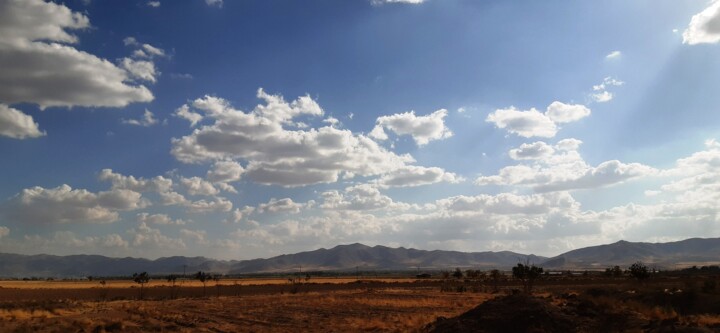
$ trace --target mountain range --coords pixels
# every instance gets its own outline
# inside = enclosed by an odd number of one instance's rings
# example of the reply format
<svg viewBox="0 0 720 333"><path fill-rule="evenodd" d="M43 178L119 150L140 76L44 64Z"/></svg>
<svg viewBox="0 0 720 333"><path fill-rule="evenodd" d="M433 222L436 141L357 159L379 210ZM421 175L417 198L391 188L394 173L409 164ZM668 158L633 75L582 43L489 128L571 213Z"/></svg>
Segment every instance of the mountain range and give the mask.
<svg viewBox="0 0 720 333"><path fill-rule="evenodd" d="M693 238L681 241L665 243L649 243L621 241L610 244L576 249L551 258L505 251L497 252L464 252L436 250L432 251L403 248L392 248L379 245L372 247L361 244L340 245L330 249L321 249L293 254L287 254L265 259L241 260L218 260L202 257L186 257L178 256L161 258L154 260L138 258L114 258L97 255L71 255L67 256L39 255L0 254L0 277L73 277L96 276L126 276L136 272L146 271L155 275L176 273L180 274L200 271L227 274L273 273L306 271L339 271L420 270L427 271L459 268L488 269L508 269L520 262L528 262L540 265L547 269L601 269L615 265L626 266L638 261L660 268L671 268L720 263L720 238Z"/></svg>

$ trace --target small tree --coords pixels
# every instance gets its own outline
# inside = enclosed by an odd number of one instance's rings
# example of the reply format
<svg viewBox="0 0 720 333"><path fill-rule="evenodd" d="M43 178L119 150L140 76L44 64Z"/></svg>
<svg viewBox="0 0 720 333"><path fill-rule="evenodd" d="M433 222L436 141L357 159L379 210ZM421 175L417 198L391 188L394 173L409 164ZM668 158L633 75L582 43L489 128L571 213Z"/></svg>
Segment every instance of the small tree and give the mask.
<svg viewBox="0 0 720 333"><path fill-rule="evenodd" d="M514 277L522 281L523 286L526 293L531 294L534 282L534 281L541 277L543 272L543 268L532 265L526 262L526 264L519 263L514 267L512 269L513 278Z"/></svg>
<svg viewBox="0 0 720 333"><path fill-rule="evenodd" d="M499 282L502 277L502 273L498 270L496 269L492 269L494 270L491 270L489 275L491 280L493 283L493 292L498 292L499 290L498 286Z"/></svg>
<svg viewBox="0 0 720 333"><path fill-rule="evenodd" d="M221 286L220 282L221 276L220 274L217 274L212 277L215 282L216 291L216 295L218 299L219 298L221 293Z"/></svg>
<svg viewBox="0 0 720 333"><path fill-rule="evenodd" d="M207 296L206 295L206 285L207 281L211 278L210 274L205 273L201 271L198 271L195 275L195 279L199 280L203 285L203 297Z"/></svg>
<svg viewBox="0 0 720 333"><path fill-rule="evenodd" d="M643 263L639 261L630 266L629 268L629 272L631 276L639 281L643 281L648 278L650 277L650 275L648 267Z"/></svg>
<svg viewBox="0 0 720 333"><path fill-rule="evenodd" d="M463 277L463 273L460 268L456 268L456 269L452 275L453 277L457 279L461 279Z"/></svg>
<svg viewBox="0 0 720 333"><path fill-rule="evenodd" d="M106 286L106 281L104 280L100 280L99 283L101 286L101 299L104 303L105 302L107 298L108 290Z"/></svg>
<svg viewBox="0 0 720 333"><path fill-rule="evenodd" d="M177 296L177 292L176 281L178 277L178 276L174 274L169 274L166 279L170 284L171 282L171 299L175 299Z"/></svg>
<svg viewBox="0 0 720 333"><path fill-rule="evenodd" d="M133 276L133 281L136 283L140 284L139 299L143 299L144 293L144 285L149 282L150 278L147 272L143 272L141 273L134 273Z"/></svg>
<svg viewBox="0 0 720 333"><path fill-rule="evenodd" d="M606 268L605 273L606 276L611 277L618 277L622 276L623 272L621 268L617 265L612 267Z"/></svg>

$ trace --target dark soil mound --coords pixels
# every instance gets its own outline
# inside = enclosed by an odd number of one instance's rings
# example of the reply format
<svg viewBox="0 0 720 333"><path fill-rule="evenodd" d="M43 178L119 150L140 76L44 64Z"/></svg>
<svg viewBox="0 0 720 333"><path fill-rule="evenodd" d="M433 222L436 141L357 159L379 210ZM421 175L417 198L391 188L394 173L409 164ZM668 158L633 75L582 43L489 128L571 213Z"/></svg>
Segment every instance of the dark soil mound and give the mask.
<svg viewBox="0 0 720 333"><path fill-rule="evenodd" d="M438 318L436 322L431 324L425 329L429 332L435 332L439 333L450 332L544 332L574 332L578 330L571 317L563 313L561 309L542 298L533 297L524 295L511 295L490 300L459 316L452 319Z"/></svg>

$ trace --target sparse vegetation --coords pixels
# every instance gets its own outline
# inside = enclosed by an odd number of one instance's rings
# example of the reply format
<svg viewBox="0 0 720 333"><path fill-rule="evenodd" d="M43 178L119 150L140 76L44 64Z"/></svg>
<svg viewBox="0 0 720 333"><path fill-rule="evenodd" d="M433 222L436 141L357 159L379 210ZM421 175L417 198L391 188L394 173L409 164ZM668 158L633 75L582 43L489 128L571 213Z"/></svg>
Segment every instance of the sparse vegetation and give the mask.
<svg viewBox="0 0 720 333"><path fill-rule="evenodd" d="M514 267L512 269L512 274L514 278L519 279L522 283L524 292L528 294L532 293L534 282L541 277L543 272L543 268L538 266L532 265L526 262L525 264L519 263Z"/></svg>
<svg viewBox="0 0 720 333"><path fill-rule="evenodd" d="M203 285L203 297L207 296L206 295L206 285L207 281L211 279L211 276L208 274L204 272L200 271L198 271L194 276L196 280L200 281Z"/></svg>
<svg viewBox="0 0 720 333"><path fill-rule="evenodd" d="M634 263L630 266L628 270L630 275L637 280L642 282L650 277L650 272L647 266L643 263L639 261L635 263Z"/></svg>
<svg viewBox="0 0 720 333"><path fill-rule="evenodd" d="M149 274L147 272L143 272L141 273L133 273L133 281L138 284L140 285L139 294L139 299L143 300L144 296L144 288L145 284L149 282L150 280Z"/></svg>
<svg viewBox="0 0 720 333"><path fill-rule="evenodd" d="M167 282L171 283L170 298L173 299L177 298L178 294L179 291L177 285L176 287L176 282L178 278L178 276L174 274L171 274L166 277L167 281Z"/></svg>
<svg viewBox="0 0 720 333"><path fill-rule="evenodd" d="M200 279L186 283L182 300L170 300L167 296L173 287L170 277L144 283L144 300L131 303L121 300L137 298L137 289L130 288L143 273L135 274L132 281L110 281L104 286L97 277L93 280L22 282L0 282L0 309L0 331L38 331L37 327L50 327L62 331L135 331L145 330L184 331L265 331L277 327L280 319L284 328L301 331L321 331L320 327L341 331L421 331L438 316L449 318L469 310L488 299L499 299L485 306L485 313L496 315L503 328L510 329L513 324L534 326L539 319L547 331L566 331L554 324L569 320L582 331L594 332L631 331L681 331L682 327L720 328L718 280L713 273L660 272L640 285L628 279L615 279L602 271L574 272L570 275L553 274L536 281L532 291L542 297L534 297L525 293L507 296L517 288L524 288L523 280L505 278L499 270L488 272L488 280L474 279L475 274L463 271L465 279L455 279L451 270L448 279L414 279L414 272L405 280L363 280L314 277L311 283L303 275L292 275L295 284L302 286L302 293L288 293L288 279L258 280L216 278L214 274L199 272L209 280L214 281L220 298L211 300L197 297L205 294L205 287ZM97 296L98 282L104 288L112 284L110 298L100 306ZM474 284L492 283L497 293L490 294L488 289L474 289ZM65 298L84 301L58 304L53 300ZM32 289L41 286L64 286L69 289ZM481 315L478 319L486 328L494 325ZM542 322L545 315L558 320ZM7 288L14 283L25 289ZM532 271L532 265L521 264L523 268ZM447 285L446 293L435 288Z"/></svg>

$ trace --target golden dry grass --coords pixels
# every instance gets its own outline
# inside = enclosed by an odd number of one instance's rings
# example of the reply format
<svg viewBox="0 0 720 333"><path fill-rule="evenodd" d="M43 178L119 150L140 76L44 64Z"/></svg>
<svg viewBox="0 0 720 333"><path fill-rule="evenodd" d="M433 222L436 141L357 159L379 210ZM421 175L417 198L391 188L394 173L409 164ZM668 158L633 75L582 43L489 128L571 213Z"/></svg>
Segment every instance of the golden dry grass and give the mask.
<svg viewBox="0 0 720 333"><path fill-rule="evenodd" d="M38 281L0 280L0 288L31 289L73 289L96 288L102 287L98 281ZM389 278L368 280L344 277L340 278L314 277L309 280L299 279L298 282L306 283L319 284L329 283L334 284L352 283L358 281L372 281L388 283L401 282L411 282L417 280L412 278ZM243 278L241 279L222 279L217 283L224 286L242 285L240 286L257 285L277 285L288 284L291 282L286 278ZM105 287L110 288L127 288L139 286L131 280L107 280ZM176 281L176 285L186 287L201 287L204 285L200 281L192 279L180 279ZM164 287L172 285L164 279L153 279L144 286L149 287ZM216 286L216 281L207 281L206 286Z"/></svg>

